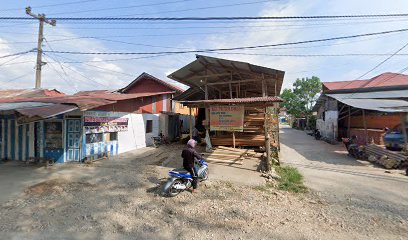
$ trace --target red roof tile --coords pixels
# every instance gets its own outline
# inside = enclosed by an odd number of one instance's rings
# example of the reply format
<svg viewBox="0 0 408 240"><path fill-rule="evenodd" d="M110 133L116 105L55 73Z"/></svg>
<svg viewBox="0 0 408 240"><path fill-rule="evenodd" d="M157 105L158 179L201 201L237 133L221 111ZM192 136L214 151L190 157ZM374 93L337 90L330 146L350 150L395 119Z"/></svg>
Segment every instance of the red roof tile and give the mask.
<svg viewBox="0 0 408 240"><path fill-rule="evenodd" d="M343 90L347 89L368 88L381 87L404 86L408 86L408 75L387 72L379 75L370 79L364 80L341 81L335 82L323 82L324 87L328 90Z"/></svg>

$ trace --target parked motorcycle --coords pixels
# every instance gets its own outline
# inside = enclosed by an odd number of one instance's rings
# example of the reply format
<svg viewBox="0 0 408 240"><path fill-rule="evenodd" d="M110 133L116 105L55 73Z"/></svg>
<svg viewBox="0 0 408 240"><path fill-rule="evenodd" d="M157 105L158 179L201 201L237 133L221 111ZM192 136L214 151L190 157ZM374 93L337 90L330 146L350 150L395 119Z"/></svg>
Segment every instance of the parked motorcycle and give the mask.
<svg viewBox="0 0 408 240"><path fill-rule="evenodd" d="M319 130L317 129L315 129L313 134L316 140L320 140L322 136L321 135Z"/></svg>
<svg viewBox="0 0 408 240"><path fill-rule="evenodd" d="M357 143L357 136L354 135L349 138L342 138L342 141L346 148L350 156L355 158L358 159L362 159L364 156L364 152L359 146Z"/></svg>
<svg viewBox="0 0 408 240"><path fill-rule="evenodd" d="M191 188L193 179L190 173L184 169L174 169L168 172L170 176L163 189L163 193L168 196L173 197L185 190ZM198 160L195 167L197 171L198 177L198 181L204 181L208 179L209 172L208 169L208 164L203 160Z"/></svg>

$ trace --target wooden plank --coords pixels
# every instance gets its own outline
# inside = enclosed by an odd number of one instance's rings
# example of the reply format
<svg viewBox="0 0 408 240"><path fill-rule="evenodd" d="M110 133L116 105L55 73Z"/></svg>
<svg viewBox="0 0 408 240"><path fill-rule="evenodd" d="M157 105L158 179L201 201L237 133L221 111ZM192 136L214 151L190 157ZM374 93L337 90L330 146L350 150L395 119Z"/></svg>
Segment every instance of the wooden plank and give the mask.
<svg viewBox="0 0 408 240"><path fill-rule="evenodd" d="M241 160L222 160L215 158L207 158L206 161L212 163L224 163L233 164L242 165L243 163L243 161Z"/></svg>

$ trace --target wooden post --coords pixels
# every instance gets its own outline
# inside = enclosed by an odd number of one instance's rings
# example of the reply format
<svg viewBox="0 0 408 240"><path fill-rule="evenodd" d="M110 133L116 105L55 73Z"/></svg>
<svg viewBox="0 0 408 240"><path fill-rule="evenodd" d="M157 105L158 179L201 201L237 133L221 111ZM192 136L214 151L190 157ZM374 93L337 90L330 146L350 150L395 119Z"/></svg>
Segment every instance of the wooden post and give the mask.
<svg viewBox="0 0 408 240"><path fill-rule="evenodd" d="M266 165L266 171L270 171L272 169L271 162L271 154L270 141L270 137L269 133L267 133L266 138L265 144L266 146L266 162L267 160Z"/></svg>
<svg viewBox="0 0 408 240"><path fill-rule="evenodd" d="M208 100L208 86L209 85L205 84L205 100Z"/></svg>
<svg viewBox="0 0 408 240"><path fill-rule="evenodd" d="M235 133L235 131L232 132L233 142L233 148L237 147L236 146Z"/></svg>
<svg viewBox="0 0 408 240"><path fill-rule="evenodd" d="M347 130L347 134L348 138L352 137L350 135L350 131L351 117L351 108L352 107L348 106L348 123L347 127L348 126Z"/></svg>
<svg viewBox="0 0 408 240"><path fill-rule="evenodd" d="M193 125L192 114L192 110L190 106L189 108L189 129L190 139L192 139L193 126L191 125Z"/></svg>
<svg viewBox="0 0 408 240"><path fill-rule="evenodd" d="M362 109L363 117L363 122L365 133L365 140L367 146L368 143L368 136L367 125L366 120L365 111L366 110Z"/></svg>
<svg viewBox="0 0 408 240"><path fill-rule="evenodd" d="M231 100L233 98L232 91L232 85L233 84L229 83L229 88L230 96Z"/></svg>
<svg viewBox="0 0 408 240"><path fill-rule="evenodd" d="M408 152L408 141L406 127L407 127L405 123L405 122L408 118L408 113L401 113L401 121L402 133L404 137L405 148L405 152Z"/></svg>

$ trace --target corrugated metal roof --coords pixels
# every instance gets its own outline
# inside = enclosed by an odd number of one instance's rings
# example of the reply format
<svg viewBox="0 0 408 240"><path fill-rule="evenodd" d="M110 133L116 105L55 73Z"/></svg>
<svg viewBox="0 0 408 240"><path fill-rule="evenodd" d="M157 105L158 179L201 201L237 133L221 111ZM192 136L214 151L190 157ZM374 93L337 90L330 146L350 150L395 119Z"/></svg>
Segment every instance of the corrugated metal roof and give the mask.
<svg viewBox="0 0 408 240"><path fill-rule="evenodd" d="M256 74L259 78L260 82L262 80L261 75L265 76L265 78L269 95L275 95L274 88L277 87L277 92L279 95L285 73L286 72L270 68L255 65L245 62L236 61L200 55L197 55L195 60L187 65L172 73L168 77L191 87L198 87L204 85L204 79L209 83L222 82L229 83L225 80L241 80L242 75L247 74ZM244 75L243 79L245 79Z"/></svg>
<svg viewBox="0 0 408 240"><path fill-rule="evenodd" d="M5 90L0 90L0 99L7 98L11 98L30 97L35 97L54 96L64 96L65 94L55 89L50 90L48 89L7 89Z"/></svg>
<svg viewBox="0 0 408 240"><path fill-rule="evenodd" d="M81 109L79 110L86 110L96 108L105 105L112 104L118 101L138 98L166 94L175 93L173 92L161 92L159 93L146 93L124 94L117 93L103 94L77 95L70 95L51 97L36 97L30 98L26 97L16 98L0 99L0 106L4 103L31 102L49 103L75 105Z"/></svg>
<svg viewBox="0 0 408 240"><path fill-rule="evenodd" d="M392 90L390 91L382 91L366 92L346 93L336 93L335 96L342 99L350 98L357 99L371 98L374 99L392 99L407 98L408 100L408 90ZM326 94L326 95L330 95L330 94ZM331 94L331 95L335 95L333 94Z"/></svg>
<svg viewBox="0 0 408 240"><path fill-rule="evenodd" d="M14 103L1 103L0 106L0 111L6 111L18 109L22 109L39 107L50 106L54 104L50 103L32 102L18 102Z"/></svg>
<svg viewBox="0 0 408 240"><path fill-rule="evenodd" d="M348 89L371 88L391 87L396 86L408 86L408 75L396 73L387 72L379 75L370 79L364 80L341 81L333 82L323 82L324 87L328 90L343 90Z"/></svg>
<svg viewBox="0 0 408 240"><path fill-rule="evenodd" d="M146 78L157 82L175 91L181 93L185 91L183 89L179 87L169 83L165 81L151 75L145 72L144 72L140 75L133 81L128 85L125 87L117 91L125 93L123 92L125 92L135 84L139 81Z"/></svg>
<svg viewBox="0 0 408 240"><path fill-rule="evenodd" d="M268 96L270 97L260 97L242 98L222 99L203 100L193 101L180 101L180 103L185 104L204 103L219 103L223 104L234 103L258 103L277 102L282 102L282 98L273 96L275 97Z"/></svg>
<svg viewBox="0 0 408 240"><path fill-rule="evenodd" d="M16 111L23 115L27 116L28 117L39 117L44 119L56 116L65 113L73 111L79 108L77 107L72 105L58 104L53 104L50 106L36 107L25 109L17 109Z"/></svg>
<svg viewBox="0 0 408 240"><path fill-rule="evenodd" d="M353 93L349 94L326 94L326 96L333 98L345 104L356 108L384 112L408 112L408 101L403 100L389 99L362 98L354 98L354 94Z"/></svg>

